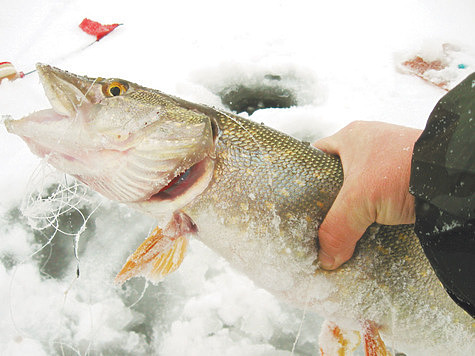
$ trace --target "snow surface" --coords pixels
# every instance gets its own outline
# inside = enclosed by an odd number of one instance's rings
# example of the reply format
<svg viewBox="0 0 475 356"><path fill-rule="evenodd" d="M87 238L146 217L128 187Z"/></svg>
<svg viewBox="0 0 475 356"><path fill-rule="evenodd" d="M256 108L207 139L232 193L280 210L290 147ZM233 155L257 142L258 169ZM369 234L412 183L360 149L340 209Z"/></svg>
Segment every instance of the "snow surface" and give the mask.
<svg viewBox="0 0 475 356"><path fill-rule="evenodd" d="M474 0L326 1L223 1L213 0L191 1L38 1L16 0L2 3L0 14L0 61L12 61L19 71L33 70L35 62L45 62L79 74L107 77L120 77L194 101L225 108L217 94L228 87L259 85L269 74L282 76L279 85L295 94L298 105L287 109L257 110L250 118L310 141L331 134L353 120L378 120L422 128L431 110L444 91L404 72L399 63L418 55L429 60L444 58L448 65L443 75L454 85L475 69L475 4ZM292 355L309 355L318 353L317 337L322 320L317 316L281 303L241 275L230 269L226 262L195 240L181 268L158 286L146 286L141 278L119 287L113 285L112 280L126 259L154 226L154 221L78 188L79 202L58 220L65 233L54 236L52 227L33 231L31 225L40 227L59 204L57 200L34 201L36 191L55 193L55 197L73 197L59 188L55 192L53 183L71 184L71 178L52 172L30 153L23 142L0 127L0 161L3 172L0 177L0 350L1 355L224 355ZM19 118L33 111L49 107L36 74L14 82L3 81L0 87L0 115ZM101 22L124 24L99 42L84 49L94 38L81 32L78 27L84 16ZM74 255L74 236L80 235L78 248L80 277L76 278L77 261ZM449 51L443 52L444 43L450 43Z"/></svg>

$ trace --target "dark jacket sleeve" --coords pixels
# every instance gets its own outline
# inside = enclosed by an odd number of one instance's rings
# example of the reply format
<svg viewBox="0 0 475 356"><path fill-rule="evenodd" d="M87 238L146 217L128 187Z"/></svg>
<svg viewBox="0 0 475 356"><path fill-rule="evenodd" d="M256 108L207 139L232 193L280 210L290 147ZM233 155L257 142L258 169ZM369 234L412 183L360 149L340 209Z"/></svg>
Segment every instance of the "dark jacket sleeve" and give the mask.
<svg viewBox="0 0 475 356"><path fill-rule="evenodd" d="M442 98L431 113L424 131L414 146L411 170L410 191L416 198L416 220L415 229L425 253L438 277L451 297L470 314L475 318L475 73L473 73Z"/></svg>

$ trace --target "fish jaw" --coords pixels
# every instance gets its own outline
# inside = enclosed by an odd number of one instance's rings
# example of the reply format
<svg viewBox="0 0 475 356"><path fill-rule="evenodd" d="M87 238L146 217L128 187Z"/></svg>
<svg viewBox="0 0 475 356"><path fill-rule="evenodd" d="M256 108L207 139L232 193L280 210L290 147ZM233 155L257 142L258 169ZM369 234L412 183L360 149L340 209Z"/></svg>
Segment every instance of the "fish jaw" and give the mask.
<svg viewBox="0 0 475 356"><path fill-rule="evenodd" d="M26 142L32 152L41 158L45 158L48 162L60 170L72 175L83 174L92 175L97 168L98 170L100 164L94 154L97 150L97 144L94 143L94 139L88 135L87 131L81 128L80 121L80 117L86 110L87 105L83 105L80 112L76 113L74 118L59 113L52 109L41 110L19 120L5 120L5 125L8 132L18 135ZM88 145L84 146L87 141Z"/></svg>
<svg viewBox="0 0 475 356"><path fill-rule="evenodd" d="M36 68L47 97L53 109L56 114L71 118L75 117L79 108L84 104L90 103L96 101L92 95L97 87L94 86L95 79L90 78L83 76L79 76L44 64L38 63Z"/></svg>
<svg viewBox="0 0 475 356"><path fill-rule="evenodd" d="M92 107L93 103L97 102L91 94L98 87L94 87L95 80L87 77L83 77L43 64L38 63L36 68L47 97L53 108L35 112L26 117L19 120L6 120L5 125L8 131L17 135L26 141L33 153L42 158L50 156L63 156L67 160L77 160L87 152L98 146L93 137L87 135L87 131L81 127ZM76 173L70 169L59 168L71 174Z"/></svg>
<svg viewBox="0 0 475 356"><path fill-rule="evenodd" d="M44 64L38 64L37 68L40 79L52 108L36 112L19 120L5 120L7 131L18 135L26 142L33 153L45 159L56 168L75 177L96 191L110 199L126 203L145 205L153 201L154 211L167 211L171 208L178 209L187 204L204 191L211 180L214 164L213 156L214 144L212 126L209 117L192 109L176 106L174 98L120 79L91 78L77 75Z"/></svg>

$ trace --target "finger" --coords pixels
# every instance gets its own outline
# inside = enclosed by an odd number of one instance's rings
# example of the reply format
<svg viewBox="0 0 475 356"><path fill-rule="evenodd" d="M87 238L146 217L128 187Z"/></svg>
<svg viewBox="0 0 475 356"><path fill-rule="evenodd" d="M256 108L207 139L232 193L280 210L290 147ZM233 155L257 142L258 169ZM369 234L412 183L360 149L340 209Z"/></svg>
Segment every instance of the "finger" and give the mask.
<svg viewBox="0 0 475 356"><path fill-rule="evenodd" d="M356 244L368 227L372 222L370 217L365 215L363 204L342 189L321 225L318 232L319 248L319 258L322 268L330 270L335 269L351 258Z"/></svg>
<svg viewBox="0 0 475 356"><path fill-rule="evenodd" d="M338 141L336 135L334 135L315 141L312 145L315 147L327 153L332 154L339 154L338 146L339 148Z"/></svg>

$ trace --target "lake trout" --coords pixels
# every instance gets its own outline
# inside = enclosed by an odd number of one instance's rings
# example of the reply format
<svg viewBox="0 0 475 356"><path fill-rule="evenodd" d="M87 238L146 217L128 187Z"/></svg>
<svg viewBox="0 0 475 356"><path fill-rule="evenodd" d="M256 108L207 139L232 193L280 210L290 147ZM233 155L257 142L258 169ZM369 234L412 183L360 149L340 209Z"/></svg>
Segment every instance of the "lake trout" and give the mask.
<svg viewBox="0 0 475 356"><path fill-rule="evenodd" d="M453 302L440 284L424 254L411 225L388 226L373 224L359 242L352 259L333 272L319 268L317 231L342 185L343 171L339 158L320 151L303 142L251 120L213 108L193 103L120 79L91 78L77 75L46 65L38 64L37 70L52 108L34 113L22 119L4 121L8 131L18 135L26 142L33 153L44 158L57 169L71 175L105 197L123 203L158 218L168 217L168 225L155 230L129 258L116 278L119 284L134 276L142 276L156 283L178 268L185 255L189 236L194 236L229 261L232 266L283 301L318 313L326 318L320 336L320 352L325 355L349 355L359 342L360 334L367 355L386 355L390 353L382 340L396 350L419 355L467 355L475 352L475 331L473 319Z"/></svg>

